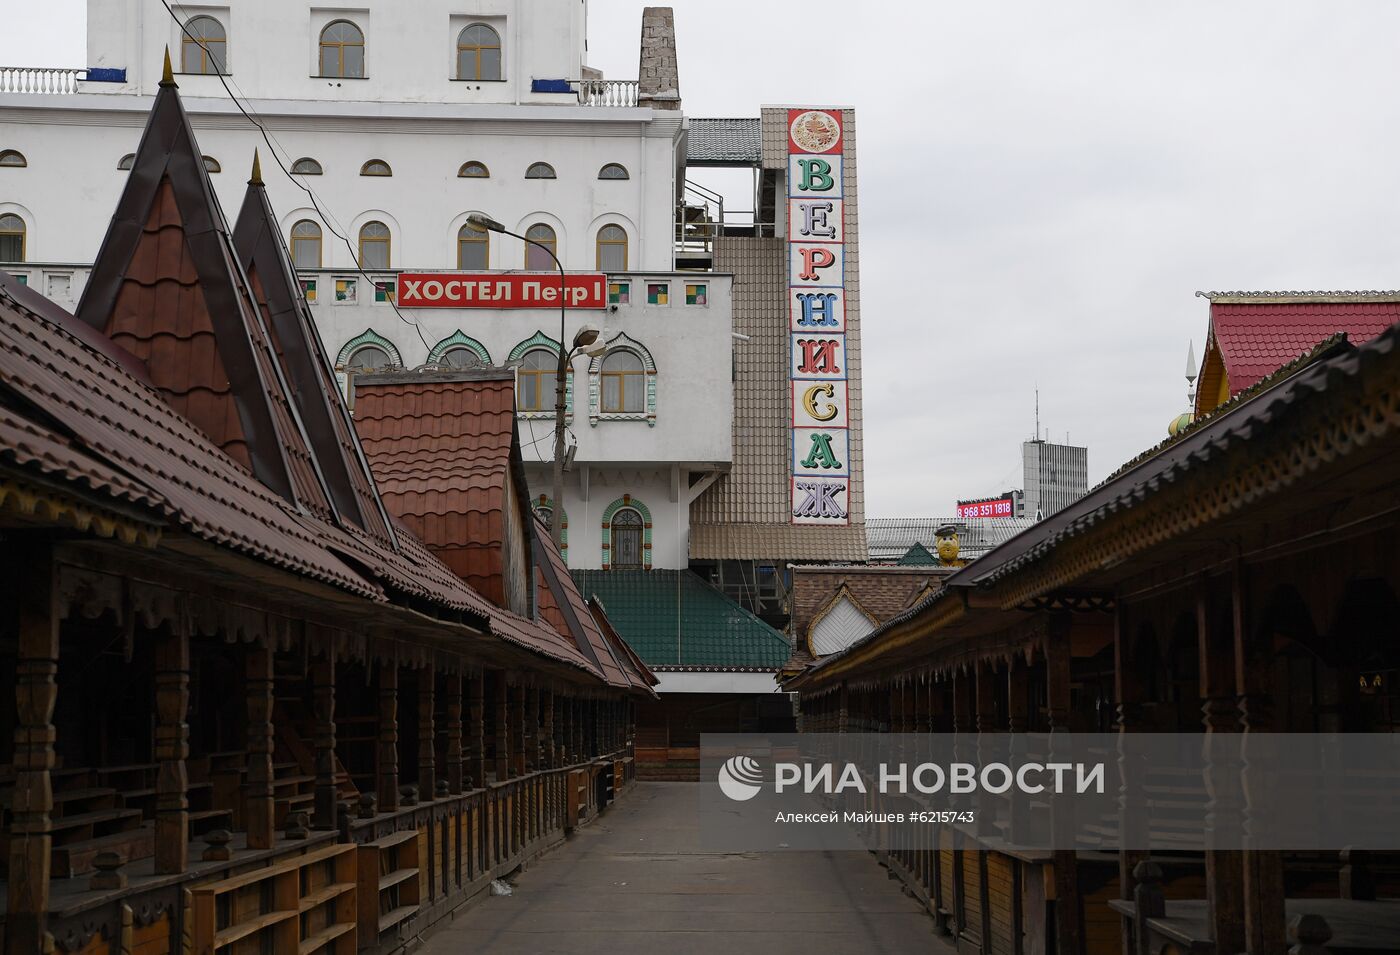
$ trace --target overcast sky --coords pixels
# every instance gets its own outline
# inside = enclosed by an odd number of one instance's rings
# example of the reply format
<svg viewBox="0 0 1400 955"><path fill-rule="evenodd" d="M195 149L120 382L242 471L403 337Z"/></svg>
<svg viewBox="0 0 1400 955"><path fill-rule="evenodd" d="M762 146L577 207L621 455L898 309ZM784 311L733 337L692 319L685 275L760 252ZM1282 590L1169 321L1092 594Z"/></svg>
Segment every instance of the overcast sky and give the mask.
<svg viewBox="0 0 1400 955"><path fill-rule="evenodd" d="M690 116L755 116L762 103L852 105L858 112L867 515L950 515L956 499L1020 487L1020 443L1032 435L1035 386L1051 439L1088 445L1092 483L1165 436L1166 422L1185 408L1187 342L1200 354L1208 315L1195 290L1395 288L1400 232L1394 225L1400 60L1390 50L1400 30L1400 5L1387 0L1159 3L1006 0L996 3L873 4L856 18L849 3L768 4L745 0L679 0L676 11L683 105ZM0 38L0 64L80 66L85 62L81 0L48 0L42 5L9 4ZM636 77L641 2L591 0L589 61L614 79Z"/></svg>

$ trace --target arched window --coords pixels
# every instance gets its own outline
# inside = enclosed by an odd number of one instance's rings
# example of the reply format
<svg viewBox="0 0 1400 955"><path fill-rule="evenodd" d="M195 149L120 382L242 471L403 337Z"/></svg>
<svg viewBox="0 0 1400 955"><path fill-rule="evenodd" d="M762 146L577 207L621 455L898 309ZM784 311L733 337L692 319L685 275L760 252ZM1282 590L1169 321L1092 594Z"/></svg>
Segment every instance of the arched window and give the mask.
<svg viewBox="0 0 1400 955"><path fill-rule="evenodd" d="M630 178L629 174L626 168L620 164L614 163L610 163L603 166L600 170L598 175L598 179L603 180L626 180Z"/></svg>
<svg viewBox="0 0 1400 955"><path fill-rule="evenodd" d="M10 167L19 168L27 166L27 160L21 152L13 149L0 150L0 167Z"/></svg>
<svg viewBox="0 0 1400 955"><path fill-rule="evenodd" d="M461 80L484 80L493 81L502 79L500 38L496 31L488 25L478 23L469 25L460 32L457 43L457 78Z"/></svg>
<svg viewBox="0 0 1400 955"><path fill-rule="evenodd" d="M388 163L382 160L377 159L373 159L364 163L360 172L360 176L387 177L392 176L392 170Z"/></svg>
<svg viewBox="0 0 1400 955"><path fill-rule="evenodd" d="M226 33L222 24L211 16L196 16L185 23L182 36L181 53L181 72L196 74L227 74L226 59Z"/></svg>
<svg viewBox="0 0 1400 955"><path fill-rule="evenodd" d="M130 153L121 157L118 162L116 168L120 171L130 171L134 165L135 153Z"/></svg>
<svg viewBox="0 0 1400 955"><path fill-rule="evenodd" d="M546 271L556 269L555 262L550 253L557 255L557 237L554 229L546 224L538 223L529 227L525 234L527 238L540 245L526 244L525 267L527 271ZM549 250L548 252L538 246L543 246Z"/></svg>
<svg viewBox="0 0 1400 955"><path fill-rule="evenodd" d="M489 178L489 169L484 163L477 161L468 161L459 168L458 177L467 178Z"/></svg>
<svg viewBox="0 0 1400 955"><path fill-rule="evenodd" d="M517 374L517 410L522 412L545 411L554 405L559 357L554 351L542 348L532 348L523 355Z"/></svg>
<svg viewBox="0 0 1400 955"><path fill-rule="evenodd" d="M556 179L557 177L554 169L549 163L541 162L537 162L531 164L527 169L525 176L528 179Z"/></svg>
<svg viewBox="0 0 1400 955"><path fill-rule="evenodd" d="M16 214L0 214L0 262L21 262L25 261L26 227L24 221Z"/></svg>
<svg viewBox="0 0 1400 955"><path fill-rule="evenodd" d="M481 357L471 349L464 346L455 346L446 350L438 361L439 366L461 369L468 369L482 367Z"/></svg>
<svg viewBox="0 0 1400 955"><path fill-rule="evenodd" d="M371 221L364 224L359 231L359 245L360 267L366 269L389 269L391 260L391 234L389 229L383 222Z"/></svg>
<svg viewBox="0 0 1400 955"><path fill-rule="evenodd" d="M365 345L355 350L345 365L345 369L352 374L366 374L385 370L393 366L392 359L384 349L374 345Z"/></svg>
<svg viewBox="0 0 1400 955"><path fill-rule="evenodd" d="M295 161L291 167L291 173L299 175L323 175L323 168L316 159L305 157Z"/></svg>
<svg viewBox="0 0 1400 955"><path fill-rule="evenodd" d="M611 539L610 544L611 570L640 570L644 569L643 550L644 520L638 511L630 507L624 507L615 512L610 522Z"/></svg>
<svg viewBox="0 0 1400 955"><path fill-rule="evenodd" d="M487 232L476 228L470 223L465 223L460 228L458 234L458 245L457 268L464 270L484 270L489 268L489 236Z"/></svg>
<svg viewBox="0 0 1400 955"><path fill-rule="evenodd" d="M613 273L626 271L628 267L628 237L625 229L617 225L604 225L597 233L596 248L596 262L598 271Z"/></svg>
<svg viewBox="0 0 1400 955"><path fill-rule="evenodd" d="M217 173L221 172L221 165L217 159L206 155L202 157L205 168L210 173Z"/></svg>
<svg viewBox="0 0 1400 955"><path fill-rule="evenodd" d="M364 78L365 54L363 33L354 23L344 20L337 20L329 24L322 30L319 43L320 59L320 72L323 77Z"/></svg>
<svg viewBox="0 0 1400 955"><path fill-rule="evenodd" d="M608 354L602 362L601 379L601 409L603 413L639 413L645 411L645 370L641 358L631 351L619 350Z"/></svg>
<svg viewBox="0 0 1400 955"><path fill-rule="evenodd" d="M322 264L322 231L320 225L311 220L300 220L293 225L290 231L290 249L294 267L300 269L309 269L320 268Z"/></svg>
<svg viewBox="0 0 1400 955"><path fill-rule="evenodd" d="M537 505L534 509L536 515L545 523L546 527L552 530L553 515L554 511L552 507L547 505Z"/></svg>

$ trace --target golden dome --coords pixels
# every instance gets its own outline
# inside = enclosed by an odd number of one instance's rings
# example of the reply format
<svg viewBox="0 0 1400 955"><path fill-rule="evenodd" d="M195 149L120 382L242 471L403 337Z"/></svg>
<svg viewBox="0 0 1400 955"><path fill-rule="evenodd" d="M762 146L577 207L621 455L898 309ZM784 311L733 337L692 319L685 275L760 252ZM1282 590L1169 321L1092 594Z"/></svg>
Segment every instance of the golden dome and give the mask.
<svg viewBox="0 0 1400 955"><path fill-rule="evenodd" d="M1173 418L1168 427L1168 432L1169 436L1175 436L1192 423L1194 419L1194 414L1189 413L1183 413Z"/></svg>

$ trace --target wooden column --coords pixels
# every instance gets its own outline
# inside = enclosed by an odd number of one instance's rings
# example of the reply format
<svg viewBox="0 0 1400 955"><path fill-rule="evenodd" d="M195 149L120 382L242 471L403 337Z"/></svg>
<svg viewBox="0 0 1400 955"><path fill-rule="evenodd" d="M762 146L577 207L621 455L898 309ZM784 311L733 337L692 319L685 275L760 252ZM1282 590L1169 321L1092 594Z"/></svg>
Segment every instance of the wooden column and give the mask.
<svg viewBox="0 0 1400 955"><path fill-rule="evenodd" d="M486 709L484 672L475 672L468 679L466 756L471 787L475 789L484 788L486 780L486 765L484 731L485 727L484 720Z"/></svg>
<svg viewBox="0 0 1400 955"><path fill-rule="evenodd" d="M5 931L5 952L43 952L49 902L52 793L51 771L53 767L56 733L52 720L56 701L60 622L55 603L54 569L50 550L45 546L25 553L16 563L18 580L14 595L19 608L15 675L16 720L14 732L14 786L10 830Z"/></svg>
<svg viewBox="0 0 1400 955"><path fill-rule="evenodd" d="M994 664L986 659L978 662L975 672L975 712L977 735L978 765L984 765L991 760L991 736L999 730L996 722L995 685L999 678ZM992 835L995 831L996 799L979 787L975 801L977 806L975 830L979 835Z"/></svg>
<svg viewBox="0 0 1400 955"><path fill-rule="evenodd" d="M556 741L555 736L555 695L552 691L548 691L544 694L543 727L544 751L544 763L547 768L554 768L558 766Z"/></svg>
<svg viewBox="0 0 1400 955"><path fill-rule="evenodd" d="M1064 744L1056 745L1056 735L1063 737L1070 729L1071 699L1071 644L1070 621L1067 615L1058 614L1052 617L1045 645L1047 692L1047 715L1050 732L1049 748L1053 759L1060 760L1074 754L1062 752ZM1078 886L1077 855L1075 850L1062 848L1052 852L1053 873L1056 895L1056 951L1062 955L1070 955L1084 951L1082 902ZM1055 803L1062 809L1053 814L1052 821L1057 839L1066 839L1072 831L1073 820L1067 811L1067 800Z"/></svg>
<svg viewBox="0 0 1400 955"><path fill-rule="evenodd" d="M1022 654L1017 653L1010 660L1007 672L1007 730L1010 735L1010 759L1012 766L1019 766L1026 760L1028 751L1027 733L1029 729L1029 668ZM1009 836L1012 843L1028 838L1030 821L1028 800L1013 787L1009 792Z"/></svg>
<svg viewBox="0 0 1400 955"><path fill-rule="evenodd" d="M378 726L378 769L377 790L378 808L380 812L391 812L399 809L398 702L399 674L396 660L379 663L378 674L379 721Z"/></svg>
<svg viewBox="0 0 1400 955"><path fill-rule="evenodd" d="M537 687L531 686L524 690L525 701L524 706L525 717L524 722L524 739L525 771L533 772L540 768L540 750L541 746L540 725L540 695Z"/></svg>
<svg viewBox="0 0 1400 955"><path fill-rule="evenodd" d="M1277 729L1272 697L1273 633L1257 631L1252 611L1249 575L1242 563L1237 563L1232 574L1231 600L1235 679L1241 723L1245 733L1244 746L1247 759L1250 733L1274 733ZM1244 908L1246 950L1253 954L1281 955L1286 949L1285 891L1281 855L1275 851L1248 850L1243 854ZM1253 801L1268 797L1265 793L1252 790L1246 785L1242 793L1246 812Z"/></svg>
<svg viewBox="0 0 1400 955"><path fill-rule="evenodd" d="M446 772L449 794L461 794L464 790L463 758L462 691L462 675L460 671L445 675L445 699L446 737L445 756L447 764Z"/></svg>
<svg viewBox="0 0 1400 955"><path fill-rule="evenodd" d="M154 753L158 766L155 790L155 873L172 874L186 871L188 851L188 784L186 767L189 731L187 720L189 703L190 651L188 628L181 613L181 619L171 623L171 631L158 637L155 648L155 699L156 719Z"/></svg>
<svg viewBox="0 0 1400 955"><path fill-rule="evenodd" d="M1236 734L1240 729L1240 713L1237 705L1234 660L1233 607L1223 614L1219 601L1213 597L1211 582L1202 580L1196 609L1198 646L1203 722L1207 734ZM1244 910L1244 862L1240 851L1208 850L1206 854L1206 877L1211 935L1217 952L1235 953L1245 951ZM1219 832L1236 832L1243 823L1237 777L1231 779L1230 766L1213 777L1224 784L1209 793L1207 824Z"/></svg>
<svg viewBox="0 0 1400 955"><path fill-rule="evenodd" d="M274 698L273 652L268 646L254 645L247 648L245 663L247 761L244 818L248 849L271 849L275 841L274 831L275 815L273 777L273 730L272 717Z"/></svg>
<svg viewBox="0 0 1400 955"><path fill-rule="evenodd" d="M313 734L315 783L314 824L317 829L336 829L339 794L337 779L335 706L335 663L333 651L327 650L326 654L312 661L310 672L312 687L314 727Z"/></svg>
<svg viewBox="0 0 1400 955"><path fill-rule="evenodd" d="M418 698L418 786L420 800L427 801L434 798L436 783L435 738L436 734L435 715L436 698L435 693L436 674L432 665L417 670Z"/></svg>
<svg viewBox="0 0 1400 955"><path fill-rule="evenodd" d="M1118 761L1120 800L1120 831L1124 841L1119 853L1120 899L1134 900L1136 896L1138 864L1148 861L1150 854L1146 849L1148 836L1146 800L1142 785L1148 770L1139 747L1125 746L1123 738L1146 730L1143 704L1148 701L1140 667L1141 648L1137 647L1128 610L1121 602L1116 605L1114 625L1114 649L1116 720L1120 743ZM1133 921L1124 918L1122 922L1122 945L1125 952L1140 950L1134 935L1136 927Z"/></svg>
<svg viewBox="0 0 1400 955"><path fill-rule="evenodd" d="M498 671L494 687L494 698L492 702L494 710L495 760L494 771L497 782L505 781L510 775L508 720L509 712L505 674Z"/></svg>
<svg viewBox="0 0 1400 955"><path fill-rule="evenodd" d="M525 689L522 685L510 689L509 695L510 735L510 764L513 775L524 775L527 770L527 762L526 749L527 741L525 725L526 724Z"/></svg>

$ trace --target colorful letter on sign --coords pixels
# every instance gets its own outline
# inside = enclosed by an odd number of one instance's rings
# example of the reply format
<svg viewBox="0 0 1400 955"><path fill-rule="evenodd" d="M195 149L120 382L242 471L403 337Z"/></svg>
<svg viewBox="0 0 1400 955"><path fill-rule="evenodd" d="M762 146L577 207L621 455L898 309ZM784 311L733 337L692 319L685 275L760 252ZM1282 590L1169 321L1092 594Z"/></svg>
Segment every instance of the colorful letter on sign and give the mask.
<svg viewBox="0 0 1400 955"><path fill-rule="evenodd" d="M844 259L846 224L843 190L844 140L841 112L833 109L792 109L788 110L787 221L791 349L792 456L791 521L798 525L843 525L849 523L850 467Z"/></svg>

